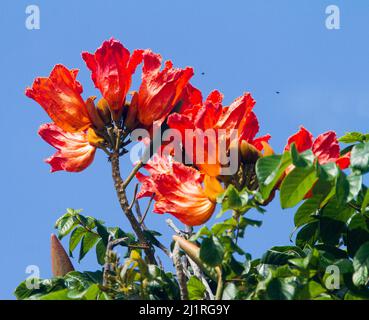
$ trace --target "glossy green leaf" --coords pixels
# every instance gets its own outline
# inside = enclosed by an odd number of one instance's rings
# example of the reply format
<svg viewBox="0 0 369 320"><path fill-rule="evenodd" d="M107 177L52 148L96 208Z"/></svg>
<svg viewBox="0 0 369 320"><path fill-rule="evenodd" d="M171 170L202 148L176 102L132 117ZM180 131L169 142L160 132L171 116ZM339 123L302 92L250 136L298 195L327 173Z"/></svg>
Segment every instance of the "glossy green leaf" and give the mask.
<svg viewBox="0 0 369 320"><path fill-rule="evenodd" d="M312 188L317 180L316 172L314 167L312 167L307 169L303 168L296 168L287 175L283 182L281 186L280 194L281 204L282 208L289 208L293 207L299 203Z"/></svg>
<svg viewBox="0 0 369 320"><path fill-rule="evenodd" d="M192 276L189 280L187 284L188 292L190 301L191 300L200 300L204 299L205 295L206 289L204 285L201 280L194 276Z"/></svg>
<svg viewBox="0 0 369 320"><path fill-rule="evenodd" d="M211 238L206 238L202 241L200 251L200 259L206 264L213 267L221 264L223 260L224 254L224 249L218 238L214 237L209 237Z"/></svg>

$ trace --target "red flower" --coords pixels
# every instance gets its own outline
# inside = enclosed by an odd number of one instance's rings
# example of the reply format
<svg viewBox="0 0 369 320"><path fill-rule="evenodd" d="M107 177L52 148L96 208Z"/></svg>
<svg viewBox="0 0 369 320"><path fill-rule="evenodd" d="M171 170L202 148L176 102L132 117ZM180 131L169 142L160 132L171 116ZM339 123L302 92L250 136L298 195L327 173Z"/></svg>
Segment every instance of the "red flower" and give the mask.
<svg viewBox="0 0 369 320"><path fill-rule="evenodd" d="M39 129L39 135L47 142L58 150L54 155L45 160L45 162L51 165L51 172L62 170L70 172L78 172L83 170L91 164L94 158L96 148L88 142L88 135L83 132L73 133L67 132L63 130L55 124L43 124Z"/></svg>
<svg viewBox="0 0 369 320"><path fill-rule="evenodd" d="M142 184L142 188L136 197L140 198L154 195L155 203L154 208L154 212L162 214L167 213L171 214L187 225L192 226L200 225L206 222L214 212L216 204L216 197L223 192L223 188L215 178L204 176L197 170L166 158L154 155L153 159L151 159L145 167L151 176L145 176L139 172L136 176Z"/></svg>
<svg viewBox="0 0 369 320"><path fill-rule="evenodd" d="M285 150L290 150L291 143L295 143L297 151L301 153L307 150L311 149L320 164L325 164L331 162L335 162L342 170L347 168L350 164L350 154L348 153L340 157L340 149L336 134L334 131L329 131L320 135L313 141L313 135L307 130L301 126L300 130L295 134L289 138Z"/></svg>
<svg viewBox="0 0 369 320"><path fill-rule="evenodd" d="M94 83L108 103L111 110L118 111L123 107L127 93L131 85L131 78L138 64L142 63L142 56L143 50L135 50L130 56L130 52L118 41L111 38L109 41L105 41L100 48L98 48L94 55L83 51L82 56L92 73L92 79Z"/></svg>
<svg viewBox="0 0 369 320"><path fill-rule="evenodd" d="M171 61L166 61L164 69L160 71L162 59L160 55L154 53L149 50L146 50L143 55L143 67L142 82L136 97L137 105L137 118L140 124L145 127L151 127L156 120L162 123L178 102L184 89L193 75L193 69L189 67L182 69L173 68L173 65Z"/></svg>
<svg viewBox="0 0 369 320"><path fill-rule="evenodd" d="M193 145L193 150L186 150L187 154L192 152L194 158L194 162L201 171L211 176L219 176L221 169L218 152L218 145L222 138L226 140L228 147L232 142L229 135L231 130L236 130L238 134L237 142L246 141L251 144L260 151L265 149L270 138L269 135L255 139L256 134L259 130L259 125L256 117L252 110L255 104L255 102L250 94L246 93L242 96L238 98L228 107L222 107L223 95L215 89L202 104L201 100L201 95L198 90L191 86L187 88L182 99L184 103L180 113L175 113L169 116L167 121L169 126L180 131L184 140L190 139L188 129L194 130L199 129L203 132L209 129L215 129L216 135L216 140L211 141L205 140L204 153L204 163L200 163L196 157L196 153L200 150L196 150L197 140L201 138L199 134L195 133ZM209 151L216 153L216 163L209 161L214 155L209 155ZM222 129L227 132L225 136L218 135L218 129Z"/></svg>
<svg viewBox="0 0 369 320"><path fill-rule="evenodd" d="M55 124L64 130L71 133L86 130L91 124L91 122L84 102L81 96L83 90L81 85L76 79L79 70L69 70L64 66L59 64L54 67L48 78L39 78L35 79L32 88L27 88L25 94L40 104L48 114Z"/></svg>

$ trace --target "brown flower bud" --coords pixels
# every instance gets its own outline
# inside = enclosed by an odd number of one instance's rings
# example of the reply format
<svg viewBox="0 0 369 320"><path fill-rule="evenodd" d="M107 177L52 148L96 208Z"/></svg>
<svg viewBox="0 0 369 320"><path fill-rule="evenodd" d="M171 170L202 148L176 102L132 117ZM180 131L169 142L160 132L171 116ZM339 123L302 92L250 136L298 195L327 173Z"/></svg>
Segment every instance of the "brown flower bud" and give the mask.
<svg viewBox="0 0 369 320"><path fill-rule="evenodd" d="M52 273L54 277L61 277L74 270L73 266L67 254L62 245L58 239L53 233L51 236L51 261Z"/></svg>
<svg viewBox="0 0 369 320"><path fill-rule="evenodd" d="M90 118L94 127L100 130L102 130L103 129L105 125L99 114L97 109L96 109L94 101L97 98L94 96L90 97L86 100L86 107Z"/></svg>
<svg viewBox="0 0 369 320"><path fill-rule="evenodd" d="M240 144L241 157L243 162L246 163L256 163L257 160L261 157L262 157L262 153L258 150L252 145L251 144L244 140L242 140Z"/></svg>
<svg viewBox="0 0 369 320"><path fill-rule="evenodd" d="M138 96L137 92L134 92L132 98L130 105L129 104L128 109L124 124L127 129L132 130L137 126L137 109L138 105L137 104L138 100Z"/></svg>
<svg viewBox="0 0 369 320"><path fill-rule="evenodd" d="M106 125L111 123L112 117L111 118L111 114L107 101L103 98L102 98L98 101L97 106L97 110L101 118L104 122Z"/></svg>

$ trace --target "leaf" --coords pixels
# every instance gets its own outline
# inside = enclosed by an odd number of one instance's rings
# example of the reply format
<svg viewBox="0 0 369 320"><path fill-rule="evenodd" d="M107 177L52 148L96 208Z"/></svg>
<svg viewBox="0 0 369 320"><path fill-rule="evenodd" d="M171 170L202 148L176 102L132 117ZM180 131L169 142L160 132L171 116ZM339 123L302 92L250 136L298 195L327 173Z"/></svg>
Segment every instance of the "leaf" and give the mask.
<svg viewBox="0 0 369 320"><path fill-rule="evenodd" d="M268 199L272 191L284 173L287 168L292 162L290 152L285 152L282 156L278 155L274 155L260 158L256 164L256 172L259 183L260 190L264 200Z"/></svg>
<svg viewBox="0 0 369 320"><path fill-rule="evenodd" d="M104 265L105 261L105 257L107 248L103 240L101 239L97 242L96 247L96 252L97 260L100 265Z"/></svg>
<svg viewBox="0 0 369 320"><path fill-rule="evenodd" d="M83 259L88 252L92 249L98 240L99 238L99 236L93 233L87 232L83 237L81 243L79 257L79 262Z"/></svg>
<svg viewBox="0 0 369 320"><path fill-rule="evenodd" d="M227 283L224 289L222 296L222 300L235 300L237 296L238 292L237 288L235 284L231 282L230 282L228 283Z"/></svg>
<svg viewBox="0 0 369 320"><path fill-rule="evenodd" d="M362 203L361 207L361 211L363 215L365 213L367 208L369 205L369 189L368 189L365 194L365 196Z"/></svg>
<svg viewBox="0 0 369 320"><path fill-rule="evenodd" d="M362 176L360 175L351 175L347 176L344 172L340 172L337 182L336 187L336 194L338 202L341 206L349 202L355 198L359 193L361 189L362 183Z"/></svg>
<svg viewBox="0 0 369 320"><path fill-rule="evenodd" d="M309 223L302 228L298 233L296 237L296 245L302 248L304 248L307 244L312 245L314 245L318 239L319 235L319 222L311 222L313 223Z"/></svg>
<svg viewBox="0 0 369 320"><path fill-rule="evenodd" d="M59 239L61 239L70 233L73 229L75 225L75 220L73 216L69 216L71 217L68 217L59 221L60 222L58 226L58 235Z"/></svg>
<svg viewBox="0 0 369 320"><path fill-rule="evenodd" d="M240 213L244 213L245 210L247 205L249 196L246 190L239 192L233 185L229 185L226 191L219 197L217 201L221 203L222 207L221 214L229 210L234 210Z"/></svg>
<svg viewBox="0 0 369 320"><path fill-rule="evenodd" d="M297 149L294 142L291 146L291 154L292 162L295 167L301 167L303 168L310 167L313 165L315 158L314 154L313 154L312 150L308 150L304 152L300 153L297 150Z"/></svg>
<svg viewBox="0 0 369 320"><path fill-rule="evenodd" d="M282 208L289 208L293 207L299 203L311 189L317 180L316 172L314 167L312 167L307 169L303 168L296 168L286 176L281 186L280 195L281 202Z"/></svg>
<svg viewBox="0 0 369 320"><path fill-rule="evenodd" d="M204 285L201 280L199 280L196 276L192 276L189 280L187 284L188 292L190 301L191 300L200 300L204 299L205 295L206 289Z"/></svg>
<svg viewBox="0 0 369 320"><path fill-rule="evenodd" d="M298 247L288 246L285 246L281 247L274 247L270 249L263 255L261 259L261 263L265 264L278 265L283 265L287 263L289 259L296 258L300 258L305 256L304 252L299 248Z"/></svg>
<svg viewBox="0 0 369 320"><path fill-rule="evenodd" d="M353 266L355 271L353 275L353 283L357 286L364 286L368 283L369 279L369 242L366 242L366 243L362 245L356 253L353 260Z"/></svg>
<svg viewBox="0 0 369 320"><path fill-rule="evenodd" d="M307 200L300 206L296 213L294 217L294 223L296 228L298 228L301 226L314 221L316 220L316 217L315 217L311 215L315 214L320 207L320 204L322 200L322 195L318 194Z"/></svg>
<svg viewBox="0 0 369 320"><path fill-rule="evenodd" d="M369 134L363 134L359 132L349 132L345 134L345 135L338 139L340 142L348 144L358 142L364 142L368 141L369 137Z"/></svg>
<svg viewBox="0 0 369 320"><path fill-rule="evenodd" d="M368 221L365 217L360 214L355 214L351 219L348 226L347 237L347 246L348 254L352 257L355 255L357 250L365 243L369 241L369 230Z"/></svg>
<svg viewBox="0 0 369 320"><path fill-rule="evenodd" d="M366 143L363 143L355 145L352 150L351 155L351 167L353 171L357 171L362 174L368 173L369 169L369 142Z"/></svg>
<svg viewBox="0 0 369 320"><path fill-rule="evenodd" d="M218 238L214 237L209 237L211 238L206 238L202 241L200 251L200 259L206 264L213 267L220 265L222 263L224 255L224 249Z"/></svg>
<svg viewBox="0 0 369 320"><path fill-rule="evenodd" d="M68 289L62 289L64 290L54 291L56 292L51 292L47 294L40 297L39 300L72 300L68 295Z"/></svg>
<svg viewBox="0 0 369 320"><path fill-rule="evenodd" d="M269 283L267 287L267 294L269 299L272 300L292 300L294 297L296 289L293 285L286 280L285 279L273 278Z"/></svg>
<svg viewBox="0 0 369 320"><path fill-rule="evenodd" d="M70 237L69 244L69 254L72 258L73 257L72 253L77 246L81 240L84 234L86 234L87 231L82 227L77 227L79 228L74 229Z"/></svg>

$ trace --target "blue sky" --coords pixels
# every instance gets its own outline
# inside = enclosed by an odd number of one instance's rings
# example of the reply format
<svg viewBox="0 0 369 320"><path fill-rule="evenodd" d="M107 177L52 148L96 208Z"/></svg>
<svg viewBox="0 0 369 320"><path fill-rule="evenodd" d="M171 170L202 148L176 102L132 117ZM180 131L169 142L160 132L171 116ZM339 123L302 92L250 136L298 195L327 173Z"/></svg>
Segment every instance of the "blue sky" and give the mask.
<svg viewBox="0 0 369 320"><path fill-rule="evenodd" d="M369 121L369 21L369 6L366 0L355 1L263 0L214 1L112 1L14 1L6 0L1 2L0 19L1 49L0 70L1 105L0 110L2 145L1 167L0 299L12 299L12 292L18 283L27 277L25 270L28 265L39 265L42 277L50 277L49 239L55 221L68 207L84 209L84 213L105 220L109 226L120 225L124 230L129 228L119 208L111 181L110 168L103 153L98 154L92 166L80 174L59 173L51 174L43 159L55 151L37 136L38 126L49 121L45 112L34 102L24 96L24 88L37 76L47 76L56 62L81 70L78 78L84 88L84 97L96 94L89 73L80 56L81 51L93 51L105 40L113 36L118 39L128 48L150 48L173 61L176 66L193 66L196 74L192 82L206 94L215 88L224 93L226 104L246 91L250 91L258 103L255 109L261 124L261 133L270 133L273 137L271 142L275 150L281 150L289 136L302 124L316 135L332 128L340 135L349 130L367 131ZM243 246L256 257L273 245L289 244L289 235L293 228L293 211L280 211L277 199L269 208L266 215L250 214L265 221L261 228L248 230ZM25 7L31 4L37 4L41 11L41 29L30 31L25 28ZM341 30L328 30L325 26L325 7L333 3L341 8ZM165 224L163 216L151 214L147 221L150 227L164 233L163 241L168 243L171 232ZM97 269L91 254L81 265L75 264L78 269ZM127 158L122 167L123 173L127 173L130 166Z"/></svg>

